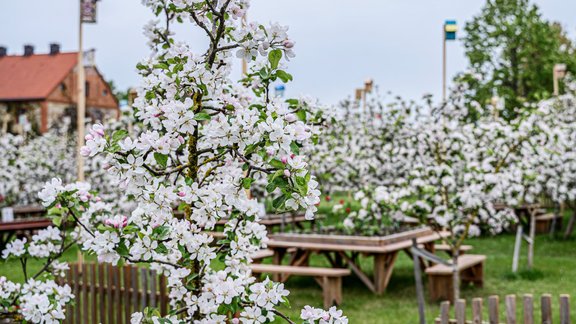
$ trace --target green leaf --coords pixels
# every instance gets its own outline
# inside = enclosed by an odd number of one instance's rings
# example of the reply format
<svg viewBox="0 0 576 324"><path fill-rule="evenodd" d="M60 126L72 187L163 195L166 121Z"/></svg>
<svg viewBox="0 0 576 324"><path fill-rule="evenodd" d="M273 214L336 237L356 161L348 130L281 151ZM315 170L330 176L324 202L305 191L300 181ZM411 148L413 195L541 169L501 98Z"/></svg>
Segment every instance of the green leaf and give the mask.
<svg viewBox="0 0 576 324"><path fill-rule="evenodd" d="M286 83L293 80L293 79L292 75L282 70L278 70L276 73L277 77L281 79L284 83Z"/></svg>
<svg viewBox="0 0 576 324"><path fill-rule="evenodd" d="M62 221L62 217L60 216L55 216L57 217L53 217L52 220L53 224L57 226L58 227L60 226Z"/></svg>
<svg viewBox="0 0 576 324"><path fill-rule="evenodd" d="M129 256L129 252L128 248L127 248L124 240L121 240L116 249L116 251L120 256L127 257Z"/></svg>
<svg viewBox="0 0 576 324"><path fill-rule="evenodd" d="M167 166L168 156L157 152L154 153L154 158L158 164L164 168L168 167Z"/></svg>
<svg viewBox="0 0 576 324"><path fill-rule="evenodd" d="M298 155L300 154L299 151L299 147L297 143L295 142L293 142L290 144L291 150L294 154Z"/></svg>
<svg viewBox="0 0 576 324"><path fill-rule="evenodd" d="M251 183L255 180L252 178L247 177L242 180L242 185L244 189L250 189L251 185Z"/></svg>
<svg viewBox="0 0 576 324"><path fill-rule="evenodd" d="M170 230L171 229L167 226L164 225L154 228L153 233L157 238L159 240L163 240L167 238Z"/></svg>
<svg viewBox="0 0 576 324"><path fill-rule="evenodd" d="M271 68L273 69L275 69L277 68L281 58L282 58L282 51L279 49L275 49L269 52L268 59L271 64Z"/></svg>
<svg viewBox="0 0 576 324"><path fill-rule="evenodd" d="M286 201L289 198L285 195L282 195L274 199L272 205L274 209L278 209L283 206L283 205Z"/></svg>
<svg viewBox="0 0 576 324"><path fill-rule="evenodd" d="M199 121L210 120L211 118L211 116L207 113L202 112L195 114L194 119L194 120Z"/></svg>
<svg viewBox="0 0 576 324"><path fill-rule="evenodd" d="M285 168L285 164L280 161L281 160L276 159L272 159L269 163L272 167L280 169L284 169Z"/></svg>
<svg viewBox="0 0 576 324"><path fill-rule="evenodd" d="M154 68L161 69L167 69L170 67L165 63L158 63L154 65Z"/></svg>
<svg viewBox="0 0 576 324"><path fill-rule="evenodd" d="M118 130L114 132L112 136L112 143L116 143L122 140L128 136L128 131L126 130Z"/></svg>
<svg viewBox="0 0 576 324"><path fill-rule="evenodd" d="M301 121L306 121L306 111L302 109L301 109L297 111L296 114Z"/></svg>

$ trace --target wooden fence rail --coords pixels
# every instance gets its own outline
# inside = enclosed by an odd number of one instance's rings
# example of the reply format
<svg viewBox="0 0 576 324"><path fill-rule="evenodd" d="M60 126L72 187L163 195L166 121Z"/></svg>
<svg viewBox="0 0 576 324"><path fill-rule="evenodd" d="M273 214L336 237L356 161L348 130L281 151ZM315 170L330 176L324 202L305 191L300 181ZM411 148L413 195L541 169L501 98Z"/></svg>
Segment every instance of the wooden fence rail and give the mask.
<svg viewBox="0 0 576 324"><path fill-rule="evenodd" d="M446 301L441 303L440 316L435 321L436 324L480 324L484 323L495 324L507 323L508 324L514 324L518 323L531 324L539 323L546 324L552 324L552 298L550 294L543 294L540 299L541 307L541 313L539 318L534 316L534 301L532 294L525 294L522 298L521 304L524 306L520 318L517 318L517 310L516 295L507 295L505 299L505 322L500 322L499 303L499 296L490 296L488 299L488 305L487 322L483 317L483 298L474 298L472 301L472 319L468 320L466 316L466 301L462 299L456 301L454 309L454 313L455 319L450 317L450 302ZM560 308L559 306L560 318L560 324L570 324L570 308L569 306L570 296L565 294L559 296Z"/></svg>
<svg viewBox="0 0 576 324"><path fill-rule="evenodd" d="M133 312L142 311L146 306L159 307L162 315L167 313L168 301L166 287L166 278L149 269L132 265L126 265L122 267L116 267L109 264L83 263L83 264L71 263L65 278L58 279L60 284L66 283L72 288L72 292L75 296L73 305L69 305L66 310L66 319L63 323L79 324L90 323L115 324L130 323L130 316Z"/></svg>

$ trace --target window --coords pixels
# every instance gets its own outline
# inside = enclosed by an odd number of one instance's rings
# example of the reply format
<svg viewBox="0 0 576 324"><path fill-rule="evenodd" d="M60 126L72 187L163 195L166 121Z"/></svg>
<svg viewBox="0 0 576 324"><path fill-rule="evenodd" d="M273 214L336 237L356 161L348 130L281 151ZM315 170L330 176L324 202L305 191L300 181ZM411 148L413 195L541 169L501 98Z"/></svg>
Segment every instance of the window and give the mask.
<svg viewBox="0 0 576 324"><path fill-rule="evenodd" d="M107 88L106 90L105 88L102 92L102 96L107 96L108 94Z"/></svg>
<svg viewBox="0 0 576 324"><path fill-rule="evenodd" d="M88 97L89 97L90 93L90 84L87 80L85 83L85 96Z"/></svg>

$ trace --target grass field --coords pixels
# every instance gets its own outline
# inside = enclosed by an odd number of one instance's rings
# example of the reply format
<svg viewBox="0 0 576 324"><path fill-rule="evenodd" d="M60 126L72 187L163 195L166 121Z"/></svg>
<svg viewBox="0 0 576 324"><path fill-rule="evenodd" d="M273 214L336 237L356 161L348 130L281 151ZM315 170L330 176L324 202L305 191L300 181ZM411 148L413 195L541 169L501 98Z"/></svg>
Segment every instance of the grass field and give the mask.
<svg viewBox="0 0 576 324"><path fill-rule="evenodd" d="M485 285L483 289L468 288L463 290L463 295L470 303L471 297L485 297L496 294L502 297L508 294L534 294L537 301L541 293L552 293L554 297L553 306L557 314L558 303L557 298L562 292L576 296L576 240L554 240L545 235L537 237L535 253L535 269L531 271L522 271L516 275L511 275L511 260L515 236L508 234L498 236L474 239L466 241L475 248L473 253L488 255L485 267ZM417 309L412 262L405 254L401 253L396 264L388 290L381 296L375 296L355 277L351 276L344 279L343 295L344 301L341 307L352 323L417 323ZM299 319L299 311L304 305L309 304L318 307L322 306L321 290L312 278L293 277L285 284L291 292L290 299L292 304L290 309L286 308L281 309L295 319ZM23 277L18 262L1 262L0 267L0 274L12 280L22 281ZM432 323L434 317L439 314L438 304L427 302L426 309L428 322ZM314 256L311 265L328 265L322 257ZM63 258L68 261L76 260L76 250L71 250ZM521 270L526 264L526 246L522 249ZM367 269L372 268L366 258L361 265ZM31 268L39 268L40 264L32 262ZM572 311L574 319L576 321L576 311ZM93 260L88 255L86 260ZM535 309L539 309L538 302Z"/></svg>

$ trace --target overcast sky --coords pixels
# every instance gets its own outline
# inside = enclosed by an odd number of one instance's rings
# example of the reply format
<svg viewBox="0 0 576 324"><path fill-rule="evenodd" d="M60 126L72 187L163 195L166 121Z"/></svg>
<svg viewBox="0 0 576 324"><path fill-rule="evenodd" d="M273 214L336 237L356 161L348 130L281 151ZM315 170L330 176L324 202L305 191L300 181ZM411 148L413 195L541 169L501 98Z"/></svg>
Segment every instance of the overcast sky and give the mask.
<svg viewBox="0 0 576 324"><path fill-rule="evenodd" d="M456 19L461 30L464 23L479 12L485 0L253 0L248 19L263 22L276 21L289 26L291 38L296 42L296 57L290 65L289 72L295 76L295 81L287 86L287 95L312 94L327 103L333 103L352 94L355 87L360 87L366 78L373 78L380 88L410 99L419 99L423 93L431 93L437 98L441 93L442 24L445 19ZM149 54L141 28L152 16L139 0L100 0L98 11L98 24L85 26L85 48L96 48L96 63L106 78L114 80L121 90L139 83L134 64ZM9 54L22 54L24 44L34 44L38 53L46 53L50 42L59 42L64 52L77 50L78 26L78 0L0 0L0 45L8 47ZM561 22L574 38L576 34L576 0L536 0L545 18ZM448 43L448 78L466 67L461 41ZM204 41L200 33L187 31L182 35L201 49Z"/></svg>

